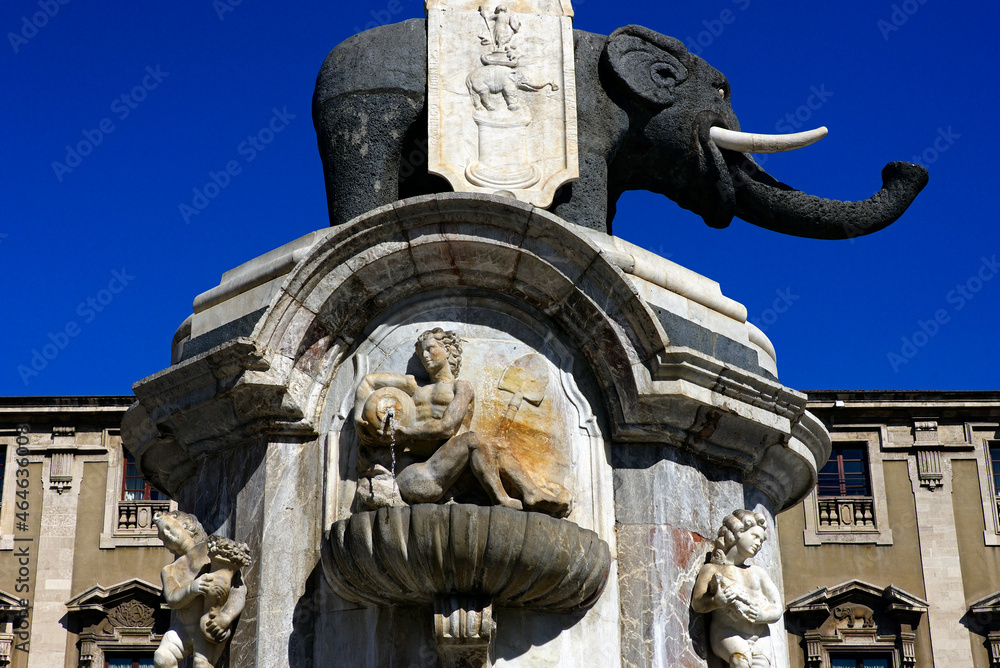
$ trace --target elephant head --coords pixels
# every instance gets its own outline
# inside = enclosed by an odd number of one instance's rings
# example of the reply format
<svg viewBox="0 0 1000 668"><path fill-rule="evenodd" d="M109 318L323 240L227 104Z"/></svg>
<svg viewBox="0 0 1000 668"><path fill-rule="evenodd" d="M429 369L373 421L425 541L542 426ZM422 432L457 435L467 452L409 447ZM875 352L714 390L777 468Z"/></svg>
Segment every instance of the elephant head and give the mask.
<svg viewBox="0 0 1000 668"><path fill-rule="evenodd" d="M725 228L734 216L756 225L782 233L809 238L840 239L864 235L881 229L898 219L928 181L926 169L910 163L891 162L882 170L882 189L866 201L845 202L825 199L797 191L766 174L748 153L796 149L825 135L825 129L782 136L743 134L731 105L728 79L702 59L688 52L680 41L639 26L625 26L608 37L597 68L602 86L611 100L628 114L628 127L618 139L616 147L595 148L607 156L608 203L610 208L623 190L644 189L660 193L701 216L710 227Z"/></svg>

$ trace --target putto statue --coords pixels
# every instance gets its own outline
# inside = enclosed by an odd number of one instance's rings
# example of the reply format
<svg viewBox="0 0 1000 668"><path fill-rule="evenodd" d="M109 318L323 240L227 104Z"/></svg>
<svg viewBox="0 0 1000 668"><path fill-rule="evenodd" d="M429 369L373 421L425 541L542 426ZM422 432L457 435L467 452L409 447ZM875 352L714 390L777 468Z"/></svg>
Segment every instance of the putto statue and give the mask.
<svg viewBox="0 0 1000 668"><path fill-rule="evenodd" d="M178 511L159 514L155 519L159 537L177 559L163 568L161 574L164 596L169 607L175 611L175 618L154 655L155 668L176 668L187 656L193 656L193 668L214 668L231 634L233 624L245 606L246 590L239 571L250 565L249 546L218 536L207 536L201 524L194 515Z"/></svg>
<svg viewBox="0 0 1000 668"><path fill-rule="evenodd" d="M356 390L354 413L355 429L374 461L360 463L359 499L370 508L417 503L435 503L447 498L463 473L470 469L494 504L518 510L536 510L560 517L569 514L570 504L561 488L555 495L536 484L506 448L503 428L494 436L468 430L473 416L475 399L473 385L458 377L462 362L462 343L457 333L436 328L419 334L415 347L416 355L430 377L430 383L421 386L413 376L394 373L375 373L364 376ZM516 405L500 424L508 426L516 411ZM504 486L505 481L521 498L513 498ZM399 473L395 470L397 457L404 459ZM392 464L389 470L384 463L386 449Z"/></svg>
<svg viewBox="0 0 1000 668"><path fill-rule="evenodd" d="M730 668L770 668L773 654L768 625L780 619L783 607L778 590L764 569L746 562L757 554L766 538L765 529L766 519L762 514L740 509L725 517L714 544L711 561L702 567L697 578L692 597L692 608L698 613L711 613L709 636L712 651L726 662Z"/></svg>

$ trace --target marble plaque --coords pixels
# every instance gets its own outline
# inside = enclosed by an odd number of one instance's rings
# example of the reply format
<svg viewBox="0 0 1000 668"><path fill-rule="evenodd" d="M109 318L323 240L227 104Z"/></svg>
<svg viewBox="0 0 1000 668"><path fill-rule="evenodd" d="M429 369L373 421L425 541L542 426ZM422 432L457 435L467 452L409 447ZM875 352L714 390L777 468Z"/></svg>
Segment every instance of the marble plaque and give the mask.
<svg viewBox="0 0 1000 668"><path fill-rule="evenodd" d="M559 186L579 178L572 12L570 0L515 0L508 2L473 0L427 0L428 34L428 63L429 171L447 179L456 192L507 194L539 207L549 207Z"/></svg>

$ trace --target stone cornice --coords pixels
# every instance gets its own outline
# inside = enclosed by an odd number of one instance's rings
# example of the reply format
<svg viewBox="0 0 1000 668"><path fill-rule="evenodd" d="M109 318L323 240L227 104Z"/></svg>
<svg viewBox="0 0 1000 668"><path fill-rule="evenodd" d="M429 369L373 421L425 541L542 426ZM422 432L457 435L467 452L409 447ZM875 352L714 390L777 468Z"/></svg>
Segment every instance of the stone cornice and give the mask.
<svg viewBox="0 0 1000 668"><path fill-rule="evenodd" d="M705 460L740 470L745 481L760 488L780 509L799 501L815 483L817 469L829 455L829 434L806 410L806 397L769 378L738 368L691 348L672 346L663 325L643 298L635 278L623 272L610 251L572 225L551 214L507 198L462 194L418 197L383 207L318 237L286 279L250 337L237 338L136 383L137 404L123 421L123 439L136 455L145 476L173 496L194 475L202 458L231 450L247 440L277 434L306 439L316 437L330 382L368 327L402 301L436 291L486 291L544 313L560 336L582 353L600 388L613 439L618 441L668 443L690 451Z"/></svg>

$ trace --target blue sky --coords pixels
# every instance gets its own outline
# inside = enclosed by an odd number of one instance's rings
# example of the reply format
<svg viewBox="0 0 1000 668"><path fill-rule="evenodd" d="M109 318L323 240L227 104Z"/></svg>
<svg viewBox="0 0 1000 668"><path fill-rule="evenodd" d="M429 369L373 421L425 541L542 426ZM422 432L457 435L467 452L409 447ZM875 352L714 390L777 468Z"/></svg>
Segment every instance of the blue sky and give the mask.
<svg viewBox="0 0 1000 668"><path fill-rule="evenodd" d="M7 0L0 11L0 88L4 93L0 174L0 258L6 303L0 395L120 394L130 392L131 383L168 366L170 341L196 295L217 285L222 272L328 223L321 167L309 110L316 73L330 48L365 27L424 15L420 0L279 3L262 0L95 4L74 0ZM765 160L771 175L804 191L838 199L865 199L877 190L885 162L918 158L930 171L930 184L900 221L873 236L835 243L785 237L735 220L727 230L715 230L659 194L629 193L620 201L615 233L720 282L724 294L743 303L777 348L780 380L797 389L998 389L1000 288L1000 236L994 214L998 174L976 136L990 136L997 112L996 3L927 0L805 3L788 0L717 0L679 3L588 0L575 2L577 28L603 33L633 22L678 37L730 78L734 108L745 131L770 132L826 125L831 134L817 145ZM179 208L232 160L240 169L198 215L184 217ZM271 124L282 129L256 148L246 140Z"/></svg>

